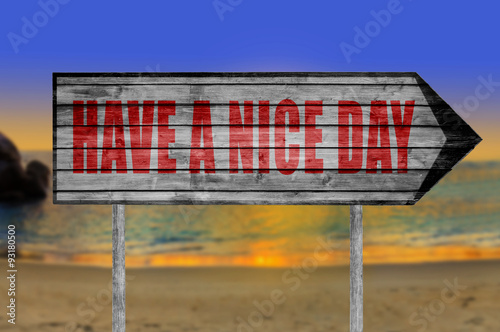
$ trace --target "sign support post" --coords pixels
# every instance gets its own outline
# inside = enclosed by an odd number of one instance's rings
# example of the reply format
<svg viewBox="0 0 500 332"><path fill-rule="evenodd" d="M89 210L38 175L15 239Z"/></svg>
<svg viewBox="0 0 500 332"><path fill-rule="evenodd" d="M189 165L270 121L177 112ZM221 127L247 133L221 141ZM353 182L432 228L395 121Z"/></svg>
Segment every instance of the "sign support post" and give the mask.
<svg viewBox="0 0 500 332"><path fill-rule="evenodd" d="M113 250L112 267L112 332L125 332L125 305L126 301L125 296L125 289L126 285L125 278L125 206L120 204L112 204L112 234Z"/></svg>
<svg viewBox="0 0 500 332"><path fill-rule="evenodd" d="M352 205L350 208L350 332L363 332L363 236L362 213L362 205Z"/></svg>

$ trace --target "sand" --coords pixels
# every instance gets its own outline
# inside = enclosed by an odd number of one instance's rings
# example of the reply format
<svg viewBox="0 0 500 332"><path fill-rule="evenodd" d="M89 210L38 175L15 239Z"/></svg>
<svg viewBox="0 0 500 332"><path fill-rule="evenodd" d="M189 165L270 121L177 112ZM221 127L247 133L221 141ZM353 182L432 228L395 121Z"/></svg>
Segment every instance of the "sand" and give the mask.
<svg viewBox="0 0 500 332"><path fill-rule="evenodd" d="M219 267L215 268L180 268L128 269L127 302L127 331L349 331L349 280L348 267L325 267L295 272L291 269ZM441 331L500 331L500 262L496 261L423 264L419 265L365 266L365 331ZM15 327L8 323L6 313L0 315L0 331L111 331L110 269L84 266L50 265L20 262L18 266L17 291L17 314ZM7 305L7 282L0 282L2 309Z"/></svg>

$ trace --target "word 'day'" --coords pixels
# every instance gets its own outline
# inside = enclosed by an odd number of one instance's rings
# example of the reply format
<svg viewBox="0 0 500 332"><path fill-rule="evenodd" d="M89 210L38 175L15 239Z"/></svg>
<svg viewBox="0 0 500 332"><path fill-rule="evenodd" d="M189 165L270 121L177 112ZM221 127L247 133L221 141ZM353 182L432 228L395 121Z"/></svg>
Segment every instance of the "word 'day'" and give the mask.
<svg viewBox="0 0 500 332"><path fill-rule="evenodd" d="M140 204L414 204L482 139L415 73L156 73L146 74L126 73L122 74L54 74L54 199L55 203L110 204L117 203Z"/></svg>

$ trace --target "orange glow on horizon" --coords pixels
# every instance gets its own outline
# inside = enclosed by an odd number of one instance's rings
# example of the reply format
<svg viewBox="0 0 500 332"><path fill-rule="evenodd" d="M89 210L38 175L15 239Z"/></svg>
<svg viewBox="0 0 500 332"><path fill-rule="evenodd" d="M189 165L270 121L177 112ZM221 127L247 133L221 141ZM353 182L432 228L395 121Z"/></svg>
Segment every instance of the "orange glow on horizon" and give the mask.
<svg viewBox="0 0 500 332"><path fill-rule="evenodd" d="M284 268L302 265L305 261L310 262L315 260L318 266L340 266L349 264L349 250L339 250L329 255L325 260L316 260L314 253L304 254L268 255L261 253L255 255L241 256L207 255L173 254L160 254L126 257L126 266L130 268L159 267L214 267L218 266ZM363 259L365 264L414 264L436 262L482 260L493 260L500 259L500 248L482 248L463 246L410 247L398 246L371 246L363 248ZM39 261L46 263L64 263L108 267L112 267L112 254L78 254L71 257L69 261L58 258L52 255L34 256L29 253L22 254L28 260ZM324 256L326 252L319 253Z"/></svg>

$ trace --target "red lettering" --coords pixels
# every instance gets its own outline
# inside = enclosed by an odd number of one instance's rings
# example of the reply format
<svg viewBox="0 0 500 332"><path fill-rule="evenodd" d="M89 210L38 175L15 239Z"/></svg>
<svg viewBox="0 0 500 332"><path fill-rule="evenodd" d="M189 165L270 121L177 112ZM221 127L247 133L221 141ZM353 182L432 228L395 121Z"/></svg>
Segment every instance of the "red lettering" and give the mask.
<svg viewBox="0 0 500 332"><path fill-rule="evenodd" d="M169 154L168 145L171 143L175 143L175 129L170 128L168 127L169 121L169 116L172 116L176 114L176 108L175 101L158 101L158 125L159 123L158 132L158 163L159 173L176 173L176 159L170 159Z"/></svg>
<svg viewBox="0 0 500 332"><path fill-rule="evenodd" d="M138 101L128 101L127 105L128 107L128 114L129 124L132 161L134 173L149 173L151 156L152 128L154 113L154 101L144 101L143 109L142 124L140 120Z"/></svg>
<svg viewBox="0 0 500 332"><path fill-rule="evenodd" d="M378 161L380 161L381 167L383 169L382 173L392 173L392 164L390 146L390 140L388 122L387 105L386 101L371 101L370 118L370 122L367 155L367 173L377 173L378 165ZM380 136L380 148L378 144Z"/></svg>
<svg viewBox="0 0 500 332"><path fill-rule="evenodd" d="M84 169L86 168L88 173L97 173L97 137L98 133L97 120L97 101L87 101L86 124L85 123L84 101L73 101L73 173L84 173ZM88 165L84 165L85 151Z"/></svg>
<svg viewBox="0 0 500 332"><path fill-rule="evenodd" d="M211 122L211 116L210 101L194 101L193 118L193 122L191 143L190 164L190 173L199 173L201 166L200 166L202 159L204 162L205 173L215 173L215 162L213 146L213 138ZM201 143L202 133L203 135L204 148L201 148Z"/></svg>
<svg viewBox="0 0 500 332"><path fill-rule="evenodd" d="M269 101L260 101L259 104L259 173L269 173L269 169L270 151L269 146L270 142L269 111Z"/></svg>
<svg viewBox="0 0 500 332"><path fill-rule="evenodd" d="M322 143L322 129L318 129L315 127L316 123L316 116L323 114L323 110L322 101L305 101L305 148L305 173L323 173L323 159L316 159L316 151L315 147L317 143Z"/></svg>
<svg viewBox="0 0 500 332"><path fill-rule="evenodd" d="M127 173L127 168L125 144L121 101L106 101L105 116L105 124L103 136L103 145L102 158L101 173L111 173L113 161L116 162L117 173Z"/></svg>
<svg viewBox="0 0 500 332"><path fill-rule="evenodd" d="M339 145L338 155L339 173L350 174L358 173L362 167L363 163L363 126L362 128L363 120L362 109L358 102L351 101L339 101L338 139ZM350 123L350 118L352 119L352 123Z"/></svg>
<svg viewBox="0 0 500 332"><path fill-rule="evenodd" d="M398 148L398 173L407 173L408 165L408 144L413 116L415 100L410 101L406 101L405 104L404 111L402 112L401 108L400 101L391 101L391 108L395 127L395 131ZM404 117L402 113L404 112Z"/></svg>
<svg viewBox="0 0 500 332"><path fill-rule="evenodd" d="M290 99L285 99L279 103L276 109L275 118L275 159L277 168L282 174L287 175L293 174L298 167L300 156L300 144L290 144L287 149L286 142L285 126L286 122L286 115L288 112L289 122L289 132L300 132L300 126L299 128L300 120L298 106ZM289 160L286 162L286 153L288 149L289 153Z"/></svg>
<svg viewBox="0 0 500 332"><path fill-rule="evenodd" d="M230 148L229 152L230 166L230 173L238 173L238 168L239 164L238 157L238 150L241 156L242 166L244 169L244 173L253 173L253 101L244 101L244 123L243 125L238 101L230 101L229 112L229 120L230 124L229 129L229 144Z"/></svg>

